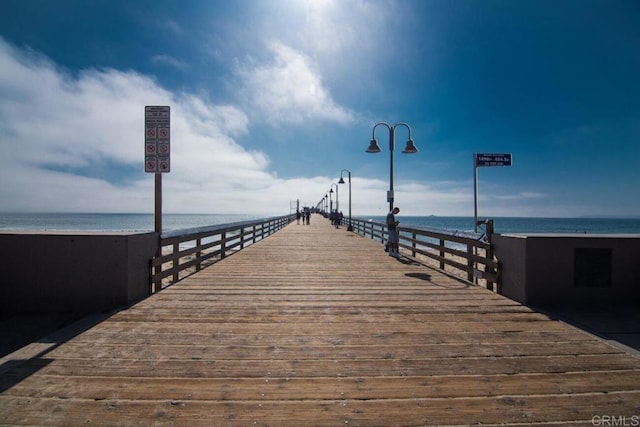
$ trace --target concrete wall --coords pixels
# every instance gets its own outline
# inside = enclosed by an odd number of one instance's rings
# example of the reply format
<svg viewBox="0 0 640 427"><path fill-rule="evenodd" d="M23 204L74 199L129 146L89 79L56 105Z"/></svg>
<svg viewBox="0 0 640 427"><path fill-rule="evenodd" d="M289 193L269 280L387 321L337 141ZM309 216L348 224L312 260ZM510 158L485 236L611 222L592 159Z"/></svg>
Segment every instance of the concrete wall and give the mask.
<svg viewBox="0 0 640 427"><path fill-rule="evenodd" d="M149 263L156 251L159 239L157 233L53 233L31 232L0 232L0 270L2 277L0 284L0 309L4 313L52 313L71 312L84 314L131 304L149 295L150 272Z"/></svg>
<svg viewBox="0 0 640 427"><path fill-rule="evenodd" d="M496 256L501 265L502 278L501 283L501 293L510 298L526 304L540 304L578 302L640 300L640 235L523 234L513 235L492 235Z"/></svg>

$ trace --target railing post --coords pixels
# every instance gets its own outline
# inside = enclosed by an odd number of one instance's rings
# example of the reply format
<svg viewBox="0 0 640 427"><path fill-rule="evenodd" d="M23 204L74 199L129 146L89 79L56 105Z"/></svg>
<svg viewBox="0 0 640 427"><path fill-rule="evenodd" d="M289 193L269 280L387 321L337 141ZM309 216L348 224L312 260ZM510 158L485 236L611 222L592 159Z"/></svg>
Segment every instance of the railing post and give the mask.
<svg viewBox="0 0 640 427"><path fill-rule="evenodd" d="M439 254L442 259L443 257L444 258L446 253L445 253L444 249L445 245L445 241L444 239L440 239L439 242L441 248ZM441 258L440 262L440 268L441 270L445 270L445 263Z"/></svg>
<svg viewBox="0 0 640 427"><path fill-rule="evenodd" d="M221 234L221 238L220 257L221 259L225 258L226 254L226 232L222 232Z"/></svg>
<svg viewBox="0 0 640 427"><path fill-rule="evenodd" d="M159 246L155 255L151 260L150 264L151 272L149 293L150 295L160 290L160 285L155 277L162 272L162 264L155 265L154 260L162 256L162 243L159 238Z"/></svg>
<svg viewBox="0 0 640 427"><path fill-rule="evenodd" d="M252 228L252 236L253 244L257 243L256 242L256 224L254 224Z"/></svg>
<svg viewBox="0 0 640 427"><path fill-rule="evenodd" d="M417 244L416 242L417 236L416 232L412 233L412 249L413 247L412 253L412 257L416 257L416 250Z"/></svg>
<svg viewBox="0 0 640 427"><path fill-rule="evenodd" d="M179 264L179 243L175 243L173 244L172 253L172 268L175 270L173 276L173 282L177 282L179 279L179 272L178 268Z"/></svg>
<svg viewBox="0 0 640 427"><path fill-rule="evenodd" d="M473 282L474 276L474 272L473 251L473 247L471 244L467 244L467 279L469 282Z"/></svg>
<svg viewBox="0 0 640 427"><path fill-rule="evenodd" d="M197 259L196 267L196 271L200 271L201 269L201 263L200 259L201 255L201 249L200 251L201 245L201 238L197 238L199 239L196 239L196 246L198 249L198 251L196 253L196 261Z"/></svg>
<svg viewBox="0 0 640 427"><path fill-rule="evenodd" d="M493 260L494 256L493 252L492 235L494 232L494 221L489 219L486 223L486 230L488 247L485 252L485 258L490 259L488 260ZM487 280L486 285L488 290L494 290L494 282ZM492 268L489 268L489 272L492 276L496 276L497 274L496 270ZM498 282L498 294L501 290L500 285ZM485 271L488 269L485 263Z"/></svg>

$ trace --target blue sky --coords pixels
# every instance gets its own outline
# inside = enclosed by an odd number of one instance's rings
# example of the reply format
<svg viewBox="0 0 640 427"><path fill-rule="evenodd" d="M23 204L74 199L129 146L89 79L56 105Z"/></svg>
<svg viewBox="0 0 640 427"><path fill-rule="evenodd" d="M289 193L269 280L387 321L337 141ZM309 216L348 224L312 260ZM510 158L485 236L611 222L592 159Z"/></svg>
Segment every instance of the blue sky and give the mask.
<svg viewBox="0 0 640 427"><path fill-rule="evenodd" d="M153 175L144 173L144 105L172 105L171 172L163 177L165 212L279 214L288 212L291 199L315 206L345 168L352 172L354 215L384 215L389 178L388 132L381 126L375 132L383 153L365 154L375 122L408 122L419 154L400 154L408 135L402 126L396 131L395 172L396 203L406 215L473 215L473 152L513 153L513 167L480 168L480 216L640 216L640 2L633 0L450 0L329 0L145 1L137 0L5 0L0 3L0 201L1 211L153 212ZM341 210L347 211L347 186L340 186Z"/></svg>

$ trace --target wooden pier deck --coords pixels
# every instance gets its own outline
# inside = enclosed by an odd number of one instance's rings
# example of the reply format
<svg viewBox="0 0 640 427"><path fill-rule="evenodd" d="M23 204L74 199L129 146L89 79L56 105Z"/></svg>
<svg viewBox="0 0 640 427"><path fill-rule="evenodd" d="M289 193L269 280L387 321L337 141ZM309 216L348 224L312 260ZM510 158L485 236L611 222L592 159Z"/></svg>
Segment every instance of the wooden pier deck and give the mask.
<svg viewBox="0 0 640 427"><path fill-rule="evenodd" d="M126 310L122 310L80 334L0 374L0 425L32 425L321 426L400 426L488 424L603 425L603 420L640 422L640 360L589 335L496 294L405 258L397 260L387 256L379 243L331 227L326 219L313 215L311 226L292 224L272 236L205 269Z"/></svg>

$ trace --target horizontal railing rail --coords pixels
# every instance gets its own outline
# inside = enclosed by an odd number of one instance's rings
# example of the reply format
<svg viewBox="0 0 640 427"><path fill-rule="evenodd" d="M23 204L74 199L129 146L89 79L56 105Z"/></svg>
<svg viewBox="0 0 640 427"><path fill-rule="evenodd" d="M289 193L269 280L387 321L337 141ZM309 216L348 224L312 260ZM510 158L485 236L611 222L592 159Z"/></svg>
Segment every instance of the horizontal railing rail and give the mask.
<svg viewBox="0 0 640 427"><path fill-rule="evenodd" d="M499 264L493 255L492 245L482 239L480 234L465 232L450 232L446 230L433 230L417 227L410 227L398 226L399 247L415 258L419 254L437 262L440 269L447 272L446 266L462 273L466 280L472 282L476 279L484 279L488 289L494 290L494 284L499 284ZM368 220L352 218L351 223L354 232L382 243L388 239L388 233L386 224ZM341 222L345 227L349 223L349 218L343 218Z"/></svg>
<svg viewBox="0 0 640 427"><path fill-rule="evenodd" d="M151 265L152 270L151 275L152 291L158 291L167 286L178 281L208 265L259 241L269 236L295 220L295 214L276 217L210 226L171 231L160 235L160 255L153 258Z"/></svg>

